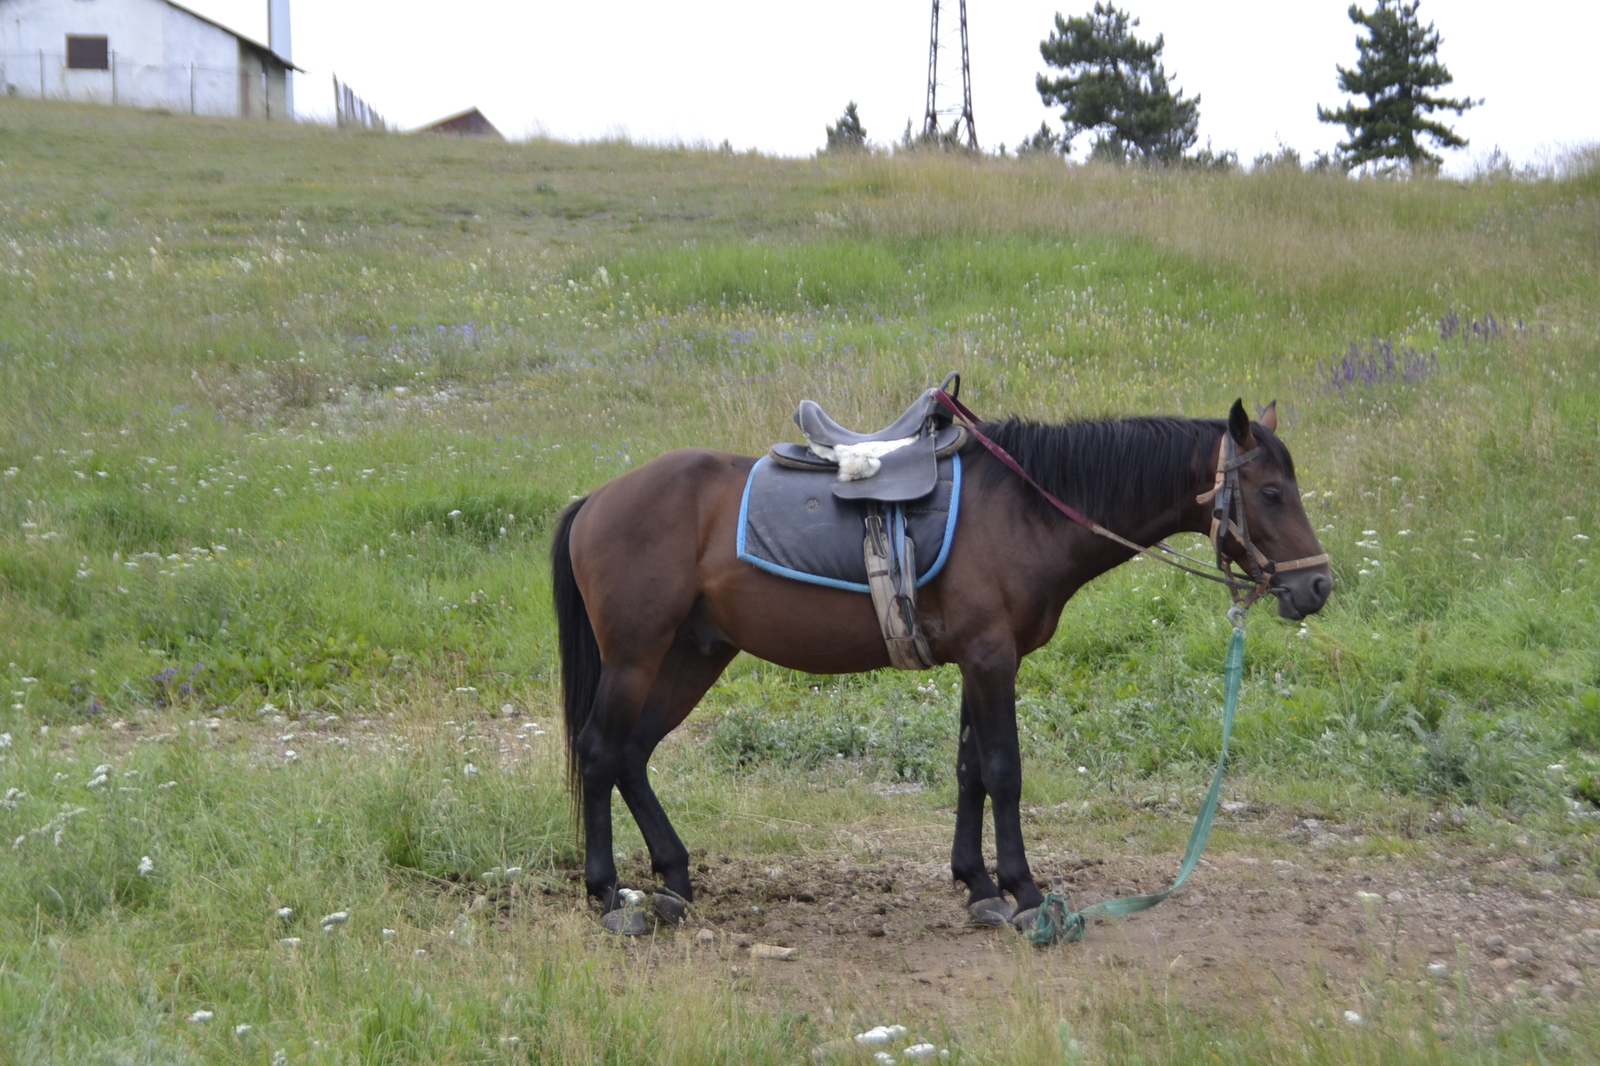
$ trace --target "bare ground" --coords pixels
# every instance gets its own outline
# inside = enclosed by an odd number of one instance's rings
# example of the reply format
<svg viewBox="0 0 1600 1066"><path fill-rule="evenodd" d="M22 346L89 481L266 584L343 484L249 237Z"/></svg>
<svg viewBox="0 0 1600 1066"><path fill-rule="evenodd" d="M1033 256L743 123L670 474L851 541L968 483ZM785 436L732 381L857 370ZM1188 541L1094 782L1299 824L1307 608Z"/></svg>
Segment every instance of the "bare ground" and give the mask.
<svg viewBox="0 0 1600 1066"><path fill-rule="evenodd" d="M774 865L715 855L698 864L696 905L686 927L656 934L677 949L701 953L707 980L737 980L793 1009L889 1021L899 1014L956 1021L1017 990L1019 977L1074 996L1115 976L1204 1011L1227 1013L1235 1005L1323 997L1359 1005L1363 985L1381 974L1434 987L1445 999L1466 994L1497 1005L1525 998L1555 1009L1593 1001L1600 958L1600 914L1589 878L1556 858L1494 857L1458 838L1440 835L1424 859L1347 855L1349 840L1304 819L1274 826L1270 816L1256 824L1276 852L1293 842L1292 858L1263 859L1229 850L1210 854L1180 894L1142 915L1093 922L1081 943L1035 950L1018 933L970 926L963 891L948 880L948 830L932 825L871 842L857 836L833 854ZM1166 887L1178 864L1178 856L1085 858L1034 831L1031 852L1036 875L1063 874L1074 905ZM792 961L754 959L750 950L757 943L797 948ZM642 864L623 866L634 884L649 885Z"/></svg>

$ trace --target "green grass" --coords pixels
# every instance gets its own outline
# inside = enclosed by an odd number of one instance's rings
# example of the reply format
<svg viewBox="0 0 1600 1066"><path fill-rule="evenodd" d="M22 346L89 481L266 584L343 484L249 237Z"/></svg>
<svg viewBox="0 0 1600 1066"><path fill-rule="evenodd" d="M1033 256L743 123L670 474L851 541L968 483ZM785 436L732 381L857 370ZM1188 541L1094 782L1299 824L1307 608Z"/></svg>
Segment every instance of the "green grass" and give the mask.
<svg viewBox="0 0 1600 1066"><path fill-rule="evenodd" d="M795 1061L826 1028L725 985L705 985L677 1004L573 914L563 870L575 862L558 762L547 756L461 778L465 734L506 703L549 726L556 690L545 559L549 521L569 499L667 448L702 443L753 453L792 435L793 403L810 394L846 423L886 419L917 389L959 368L978 412L1053 418L1160 411L1207 416L1276 398L1340 587L1328 609L1303 628L1253 618L1234 772L1265 799L1382 826L1458 808L1478 827L1511 817L1595 864L1600 772L1600 586L1593 561L1600 513L1600 171L1540 182L1352 182L1309 174L1168 174L920 157L793 161L629 146L423 141L0 100L0 632L10 683L0 786L27 792L0 820L19 848L0 852L0 1024L0 1061L265 1061L282 1046L298 1061ZM954 672L827 680L740 660L662 762L668 806L690 844L764 855L832 844L836 826L882 815L857 775L931 783L928 808L949 798ZM1224 621L1216 592L1140 563L1102 578L1069 605L1058 638L1023 666L1019 714L1033 797L1109 798L1152 787L1193 794L1215 755ZM1259 1038L1150 1003L1136 990L1073 1020L1093 1051L1165 1061L1353 1060L1582 1058L1592 1031L1545 1048L1531 1020L1495 1020L1445 1048L1364 1033L1267 1028ZM957 1034L984 1061L1058 1061L1060 1003ZM507 923L464 910L483 872L510 864L558 893L506 896ZM1413 375L1338 376L1386 344L1428 361ZM392 741L345 750L322 740L328 714ZM302 949L277 949L277 905L294 906ZM344 906L357 917L327 940L308 922ZM274 736L318 737L294 764ZM461 920L477 931L471 953L445 936ZM221 1023L257 1025L255 1042L237 1043ZM200 1008L219 1012L211 1029L181 1022ZM638 846L624 817L618 849Z"/></svg>

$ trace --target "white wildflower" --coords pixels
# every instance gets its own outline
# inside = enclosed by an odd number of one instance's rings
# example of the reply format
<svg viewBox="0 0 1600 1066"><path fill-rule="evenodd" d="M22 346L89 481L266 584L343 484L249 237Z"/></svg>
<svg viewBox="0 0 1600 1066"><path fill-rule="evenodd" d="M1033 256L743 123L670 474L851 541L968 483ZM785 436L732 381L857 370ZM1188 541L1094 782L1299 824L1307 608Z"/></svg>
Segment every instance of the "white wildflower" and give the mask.
<svg viewBox="0 0 1600 1066"><path fill-rule="evenodd" d="M276 909L276 915L280 920L287 921L291 919L294 913L293 908L285 906Z"/></svg>
<svg viewBox="0 0 1600 1066"><path fill-rule="evenodd" d="M203 1024L208 1023L214 1019L214 1012L202 1009L194 1011L189 1017L189 1022L193 1024Z"/></svg>
<svg viewBox="0 0 1600 1066"><path fill-rule="evenodd" d="M18 850L27 838L25 834L19 836L13 841L12 850Z"/></svg>
<svg viewBox="0 0 1600 1066"><path fill-rule="evenodd" d="M107 774L101 773L90 779L85 786L90 789L97 789L106 784L107 780Z"/></svg>
<svg viewBox="0 0 1600 1066"><path fill-rule="evenodd" d="M469 762L462 767L461 774L464 777L473 777L478 775L479 771L475 765Z"/></svg>
<svg viewBox="0 0 1600 1066"><path fill-rule="evenodd" d="M11 748L13 741L12 734L8 732L0 733L0 749Z"/></svg>
<svg viewBox="0 0 1600 1066"><path fill-rule="evenodd" d="M287 937L285 938L280 938L278 942L284 947L292 949L297 948L301 945L302 941L300 937Z"/></svg>
<svg viewBox="0 0 1600 1066"><path fill-rule="evenodd" d="M320 924L325 927L329 927L344 924L348 922L350 915L345 911L339 911L323 916Z"/></svg>
<svg viewBox="0 0 1600 1066"><path fill-rule="evenodd" d="M1447 963L1438 962L1434 962L1427 965L1426 971L1430 977L1443 978L1448 977L1450 973L1450 968Z"/></svg>
<svg viewBox="0 0 1600 1066"><path fill-rule="evenodd" d="M275 1051L271 1061L271 1066L288 1066L289 1059L285 1049L280 1048Z"/></svg>
<svg viewBox="0 0 1600 1066"><path fill-rule="evenodd" d="M140 876L147 876L154 870L154 864L152 859L147 855L142 857L137 866L137 871Z"/></svg>
<svg viewBox="0 0 1600 1066"><path fill-rule="evenodd" d="M910 1060L919 1060L934 1056L937 1052L936 1045L929 1043L919 1043L906 1048L902 1053L902 1058Z"/></svg>
<svg viewBox="0 0 1600 1066"><path fill-rule="evenodd" d="M417 958L425 958L429 955L426 949L419 948L414 950L414 956Z"/></svg>
<svg viewBox="0 0 1600 1066"><path fill-rule="evenodd" d="M234 1035L238 1038L242 1039L249 1036L253 1033L253 1026L247 1023L242 1023L235 1026L234 1031Z"/></svg>
<svg viewBox="0 0 1600 1066"><path fill-rule="evenodd" d="M299 757L296 751L291 749L284 752L284 757L287 762L292 762L297 761Z"/></svg>
<svg viewBox="0 0 1600 1066"><path fill-rule="evenodd" d="M1347 1024L1358 1027L1364 1025L1364 1019L1360 1014L1352 1010L1347 1010L1343 1012L1343 1019Z"/></svg>
<svg viewBox="0 0 1600 1066"><path fill-rule="evenodd" d="M394 941L397 937L397 930L389 928L385 928L381 930L381 936L384 941Z"/></svg>

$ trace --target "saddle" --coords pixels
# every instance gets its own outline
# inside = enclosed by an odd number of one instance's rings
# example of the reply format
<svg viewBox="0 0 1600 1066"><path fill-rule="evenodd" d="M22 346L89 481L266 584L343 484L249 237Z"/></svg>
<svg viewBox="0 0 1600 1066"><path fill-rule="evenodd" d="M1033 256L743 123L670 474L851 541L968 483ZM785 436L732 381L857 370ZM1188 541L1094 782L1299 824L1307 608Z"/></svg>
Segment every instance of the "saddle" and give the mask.
<svg viewBox="0 0 1600 1066"><path fill-rule="evenodd" d="M959 450L969 437L965 428L954 424L947 410L936 400L936 393L953 385L952 395L959 394L960 376L952 373L938 389L928 389L892 424L874 433L860 433L842 427L813 400L801 400L793 419L808 442L805 446L785 442L772 445L771 456L777 464L794 469L839 472L830 490L839 499L900 503L924 498L936 488L938 460Z"/></svg>
<svg viewBox="0 0 1600 1066"><path fill-rule="evenodd" d="M958 452L968 439L967 429L956 424L937 396L947 389L952 398L959 396L960 374L952 372L938 388L925 391L894 423L874 433L860 433L842 427L815 402L808 399L800 402L794 417L808 444L775 443L769 455L779 467L838 474L829 487L834 498L859 504L864 527L862 550L868 585L892 667L917 671L937 664L916 615L917 547L908 535L904 504L930 497L939 483L939 460Z"/></svg>

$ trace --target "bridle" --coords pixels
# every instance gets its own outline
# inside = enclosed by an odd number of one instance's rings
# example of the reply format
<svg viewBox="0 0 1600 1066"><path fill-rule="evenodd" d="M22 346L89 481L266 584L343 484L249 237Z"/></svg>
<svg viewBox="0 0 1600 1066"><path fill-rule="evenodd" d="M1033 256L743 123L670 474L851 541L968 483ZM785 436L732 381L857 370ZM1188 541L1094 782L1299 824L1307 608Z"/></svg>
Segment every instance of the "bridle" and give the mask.
<svg viewBox="0 0 1600 1066"><path fill-rule="evenodd" d="M1225 426L1219 443L1216 481L1212 489L1196 497L1196 502L1214 504L1210 536L1216 556L1214 565L1179 551L1163 541L1146 548L1110 530L1058 499L1035 481L1008 452L980 431L977 417L958 399L960 376L952 373L934 396L955 420L962 421L975 439L1065 516L1096 534L1153 559L1202 578L1226 585L1240 615L1263 596L1276 592L1271 583L1278 574L1328 563L1331 558L1325 553L1282 562L1268 559L1250 539L1238 469L1262 455L1261 446L1239 455L1230 431ZM1225 551L1224 542L1231 535L1243 550L1246 574L1235 572L1233 558ZM1213 565L1219 573L1197 568ZM946 388L954 382L954 393Z"/></svg>
<svg viewBox="0 0 1600 1066"><path fill-rule="evenodd" d="M1229 586L1235 604L1247 609L1258 599L1273 591L1272 581L1280 573L1329 563L1331 557L1326 553L1280 562L1269 558L1257 548L1250 537L1238 472L1240 468L1261 455L1263 450L1260 445L1240 455L1231 432L1225 427L1219 441L1215 483L1209 491L1196 497L1196 503L1213 503L1210 537L1216 557L1215 565ZM1234 559L1224 551L1224 538L1230 534L1243 549L1247 575L1234 572ZM1157 546L1173 551L1163 543Z"/></svg>

